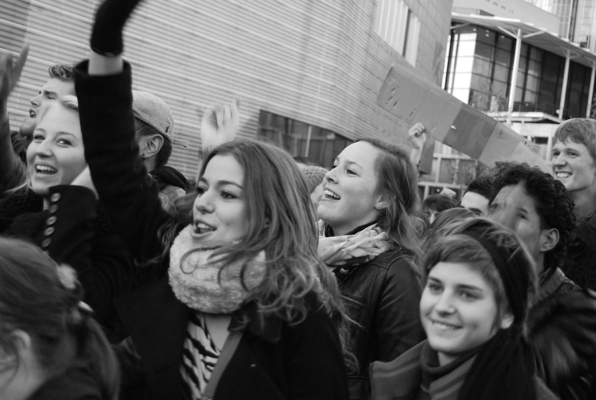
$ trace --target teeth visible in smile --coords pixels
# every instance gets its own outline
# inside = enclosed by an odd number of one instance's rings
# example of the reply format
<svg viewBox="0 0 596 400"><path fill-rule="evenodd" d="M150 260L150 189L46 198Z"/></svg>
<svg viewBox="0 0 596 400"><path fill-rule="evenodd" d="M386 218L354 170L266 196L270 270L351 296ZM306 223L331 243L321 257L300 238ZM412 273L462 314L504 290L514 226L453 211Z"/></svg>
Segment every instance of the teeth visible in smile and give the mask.
<svg viewBox="0 0 596 400"><path fill-rule="evenodd" d="M329 198L332 198L338 200L341 198L338 195L331 191L327 189L324 190L324 195Z"/></svg>
<svg viewBox="0 0 596 400"><path fill-rule="evenodd" d="M572 173L567 172L556 172L556 178L567 178L572 175L570 174Z"/></svg>
<svg viewBox="0 0 596 400"><path fill-rule="evenodd" d="M459 329L457 326L449 325L434 321L433 322L433 326L440 330L454 330Z"/></svg>
<svg viewBox="0 0 596 400"><path fill-rule="evenodd" d="M199 232L208 231L212 231L216 230L212 227L204 223L200 222L196 224L196 226L199 231Z"/></svg>
<svg viewBox="0 0 596 400"><path fill-rule="evenodd" d="M37 173L48 174L54 174L58 171L54 168L49 166L42 165L38 165L35 167Z"/></svg>

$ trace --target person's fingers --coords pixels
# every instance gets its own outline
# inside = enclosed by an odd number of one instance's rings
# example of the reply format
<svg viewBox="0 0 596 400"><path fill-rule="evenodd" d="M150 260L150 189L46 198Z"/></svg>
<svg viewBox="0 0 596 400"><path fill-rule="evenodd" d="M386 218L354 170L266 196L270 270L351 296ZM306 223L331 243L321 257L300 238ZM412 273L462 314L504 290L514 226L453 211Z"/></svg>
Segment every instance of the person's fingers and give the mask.
<svg viewBox="0 0 596 400"><path fill-rule="evenodd" d="M233 123L233 117L231 109L231 107L227 104L223 106L223 112L224 124L223 126L227 127L231 124Z"/></svg>
<svg viewBox="0 0 596 400"><path fill-rule="evenodd" d="M30 44L26 43L20 53L15 66L14 67L15 74L16 78L17 81L19 79L29 54L29 45Z"/></svg>
<svg viewBox="0 0 596 400"><path fill-rule="evenodd" d="M225 121L224 118L224 110L222 106L217 106L215 109L215 121L216 121L215 126L218 130L223 125Z"/></svg>

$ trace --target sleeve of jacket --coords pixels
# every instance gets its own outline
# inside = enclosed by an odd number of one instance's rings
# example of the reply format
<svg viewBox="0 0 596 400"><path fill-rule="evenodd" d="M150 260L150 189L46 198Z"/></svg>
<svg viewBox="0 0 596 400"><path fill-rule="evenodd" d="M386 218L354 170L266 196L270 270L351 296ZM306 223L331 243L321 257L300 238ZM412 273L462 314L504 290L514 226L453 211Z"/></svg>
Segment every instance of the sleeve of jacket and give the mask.
<svg viewBox="0 0 596 400"><path fill-rule="evenodd" d="M376 341L377 345L376 360L383 361L391 361L423 340L425 336L420 321L419 307L421 295L420 281L411 264L406 258L400 258L389 265L386 278L381 289L375 322L372 331L376 333Z"/></svg>
<svg viewBox="0 0 596 400"><path fill-rule="evenodd" d="M286 355L288 370L286 374L290 380L289 384L291 392L291 399L319 399L323 400L348 399L348 391L347 374L339 337L336 329L326 312L322 309L310 311L306 319L301 323L295 326L285 328L290 338L289 345L286 349Z"/></svg>
<svg viewBox="0 0 596 400"><path fill-rule="evenodd" d="M97 192L113 226L129 248L137 262L144 262L163 254L163 246L157 235L159 228L171 217L161 207L156 183L151 178L139 157L139 149L135 139L135 121L132 107L131 70L130 64L125 63L123 73L103 76L92 76L87 73L88 60L76 65L75 74L75 87L79 103L80 120L85 148L85 154Z"/></svg>
<svg viewBox="0 0 596 400"><path fill-rule="evenodd" d="M24 164L14 151L11 141L10 125L7 117L3 122L0 122L0 194L7 190L15 188L25 182L26 178L26 168Z"/></svg>
<svg viewBox="0 0 596 400"><path fill-rule="evenodd" d="M97 216L97 203L92 192L86 188L78 186L61 185L50 188L50 197L49 216L45 224L41 240L42 247L56 262L68 264L77 271L78 278L85 291L85 301L93 308L95 317L101 324L108 316L114 299L117 295L130 289L131 279L131 268L127 251L116 234L112 233L101 237L94 237L94 221Z"/></svg>

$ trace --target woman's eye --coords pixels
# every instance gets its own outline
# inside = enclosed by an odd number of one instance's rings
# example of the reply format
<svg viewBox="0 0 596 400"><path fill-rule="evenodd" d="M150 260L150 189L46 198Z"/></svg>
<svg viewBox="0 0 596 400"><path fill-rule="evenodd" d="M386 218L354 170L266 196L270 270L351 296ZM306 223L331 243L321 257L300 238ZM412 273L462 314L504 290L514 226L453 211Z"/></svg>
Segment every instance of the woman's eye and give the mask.
<svg viewBox="0 0 596 400"><path fill-rule="evenodd" d="M477 299L477 296L467 291L461 291L460 294L461 297L466 300L473 300Z"/></svg>
<svg viewBox="0 0 596 400"><path fill-rule="evenodd" d="M439 293L441 290L443 288L439 285L435 283L428 283L427 286L428 290L432 293Z"/></svg>
<svg viewBox="0 0 596 400"><path fill-rule="evenodd" d="M349 169L347 170L348 174L355 175L356 175L355 171Z"/></svg>
<svg viewBox="0 0 596 400"><path fill-rule="evenodd" d="M227 199L233 199L238 197L232 193L223 191L221 194L222 198Z"/></svg>
<svg viewBox="0 0 596 400"><path fill-rule="evenodd" d="M38 141L42 141L44 140L44 136L40 134L34 134L32 138L34 139L32 140Z"/></svg>
<svg viewBox="0 0 596 400"><path fill-rule="evenodd" d="M63 139L59 139L57 142L58 144L67 146L71 145L71 142L67 140Z"/></svg>
<svg viewBox="0 0 596 400"><path fill-rule="evenodd" d="M203 186L198 186L196 189L197 193L199 196L203 194L207 191L207 188Z"/></svg>

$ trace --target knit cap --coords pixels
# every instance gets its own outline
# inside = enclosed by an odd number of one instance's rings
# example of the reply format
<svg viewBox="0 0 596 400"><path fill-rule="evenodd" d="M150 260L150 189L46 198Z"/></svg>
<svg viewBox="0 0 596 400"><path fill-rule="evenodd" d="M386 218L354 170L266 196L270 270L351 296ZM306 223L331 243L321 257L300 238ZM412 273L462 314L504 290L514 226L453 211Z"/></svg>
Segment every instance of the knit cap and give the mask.
<svg viewBox="0 0 596 400"><path fill-rule="evenodd" d="M328 171L324 168L316 166L305 166L300 168L301 170L305 178L305 179L309 193L312 193L317 186L322 182L325 176Z"/></svg>
<svg viewBox="0 0 596 400"><path fill-rule="evenodd" d="M134 116L140 120L146 123L153 128L174 145L188 147L188 141L184 140L174 139L173 135L174 127L174 120L170 109L165 102L158 97L148 92L133 90L133 108Z"/></svg>

